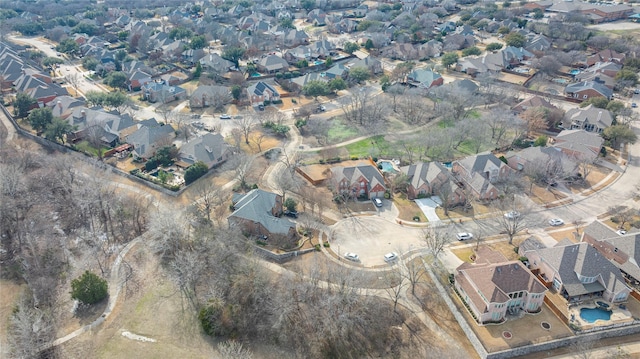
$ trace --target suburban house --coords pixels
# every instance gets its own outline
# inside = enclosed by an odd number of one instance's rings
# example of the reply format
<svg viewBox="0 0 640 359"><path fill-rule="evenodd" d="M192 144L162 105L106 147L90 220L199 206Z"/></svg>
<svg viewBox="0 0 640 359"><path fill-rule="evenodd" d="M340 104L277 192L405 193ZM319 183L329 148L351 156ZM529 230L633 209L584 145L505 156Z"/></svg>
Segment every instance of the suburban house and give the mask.
<svg viewBox="0 0 640 359"><path fill-rule="evenodd" d="M447 206L454 206L465 202L464 192L459 186L452 174L445 166L438 162L419 162L414 164L400 168L401 172L407 175L408 183L407 192L407 196L410 200L427 197L434 195L440 196L442 191L450 191Z"/></svg>
<svg viewBox="0 0 640 359"><path fill-rule="evenodd" d="M153 81L152 76L148 73L144 71L135 69L128 76L127 82L127 86L129 91L136 91L141 89L145 85Z"/></svg>
<svg viewBox="0 0 640 359"><path fill-rule="evenodd" d="M287 61L281 57L276 55L269 55L262 58L255 64L259 72L266 73L272 73L280 71L288 71L289 65Z"/></svg>
<svg viewBox="0 0 640 359"><path fill-rule="evenodd" d="M539 173L544 169L546 173L554 179L562 179L571 177L577 175L579 171L578 165L574 158L567 155L557 148L551 147L544 147L536 146L526 148L516 152L509 152L506 156L508 166L513 169L525 173Z"/></svg>
<svg viewBox="0 0 640 359"><path fill-rule="evenodd" d="M333 191L349 198L365 198L369 199L376 198L383 198L386 191L386 186L383 175L377 168L371 165L361 165L349 167L335 167L331 168L331 180L334 187Z"/></svg>
<svg viewBox="0 0 640 359"><path fill-rule="evenodd" d="M283 199L280 195L258 189L254 189L246 194L234 198L233 205L233 213L227 218L230 228L238 227L247 235L272 237L270 236L276 236L293 239L297 237L296 225L287 219L278 217L283 212Z"/></svg>
<svg viewBox="0 0 640 359"><path fill-rule="evenodd" d="M82 106L75 106L77 103L73 107L69 107L64 113L70 112L64 119L73 127L72 132L67 135L68 142L74 142L85 139L89 136L97 136L104 143L112 147L120 141L119 134L123 130L134 125L133 121L129 115L120 115L114 112L106 112L100 107L89 108ZM64 110L64 103L61 99L60 103L55 106L63 106L55 112Z"/></svg>
<svg viewBox="0 0 640 359"><path fill-rule="evenodd" d="M557 110L558 108L545 99L536 95L532 97L522 101L514 106L512 109L516 114L520 114L531 108L535 108L540 107L550 110Z"/></svg>
<svg viewBox="0 0 640 359"><path fill-rule="evenodd" d="M638 263L640 263L640 233L635 233L620 235L615 232L610 228L599 221L595 221L589 225L584 229L582 241L590 244L601 254L611 261L611 263L620 269L623 275L628 282L637 288L640 283L640 268Z"/></svg>
<svg viewBox="0 0 640 359"><path fill-rule="evenodd" d="M508 175L510 170L508 166L494 155L490 153L486 154L481 154L464 158L464 159L453 162L452 172L455 174L456 178L469 188L475 197L482 200L492 200L498 197L498 189L492 184L500 178L504 178Z"/></svg>
<svg viewBox="0 0 640 359"><path fill-rule="evenodd" d="M565 87L564 91L567 97L571 97L576 99L585 100L596 97L604 97L610 100L613 96L613 91L602 83L595 81L585 81L571 84Z"/></svg>
<svg viewBox="0 0 640 359"><path fill-rule="evenodd" d="M588 132L601 133L603 130L612 125L613 118L610 112L605 109L598 108L591 104L583 108L573 108L566 112L562 124L562 128L569 130L581 129Z"/></svg>
<svg viewBox="0 0 640 359"><path fill-rule="evenodd" d="M553 140L553 147L557 148L567 155L574 158L595 160L599 155L604 142L604 139L600 136L592 132L587 132L581 129L576 129L574 130L562 130Z"/></svg>
<svg viewBox="0 0 640 359"><path fill-rule="evenodd" d="M153 81L146 84L141 87L142 92L145 99L153 103L158 102L165 103L165 104L173 101L186 99L187 95L186 90L178 86L170 86L163 83Z"/></svg>
<svg viewBox="0 0 640 359"><path fill-rule="evenodd" d="M280 100L280 96L276 89L270 85L264 82L260 81L253 84L247 88L248 96L252 104L260 104L266 101L271 101L271 102Z"/></svg>
<svg viewBox="0 0 640 359"><path fill-rule="evenodd" d="M619 53L614 50L608 49L604 49L593 55L587 57L586 61L586 65L589 67L594 65L597 63L613 62L622 65L627 55L623 53Z"/></svg>
<svg viewBox="0 0 640 359"><path fill-rule="evenodd" d="M59 96L45 105L52 110L52 115L59 118L64 119L68 118L72 113L74 108L79 107L84 107L85 103L83 99L76 98L69 96Z"/></svg>
<svg viewBox="0 0 640 359"><path fill-rule="evenodd" d="M178 156L180 160L188 166L200 161L206 164L208 168L212 168L225 162L232 154L232 150L226 143L222 135L209 133L191 140L185 143L180 149Z"/></svg>
<svg viewBox="0 0 640 359"><path fill-rule="evenodd" d="M625 280L620 270L592 246L584 242L575 244L567 240L563 240L554 247L527 251L522 254L528 258L529 266L533 273L539 273L539 278L550 285L570 303L576 303L595 298L602 298L610 302L626 301L631 289L625 284Z"/></svg>
<svg viewBox="0 0 640 359"><path fill-rule="evenodd" d="M189 104L190 108L200 108L214 106L224 105L232 101L231 93L229 88L224 86L210 85L205 85L203 86L199 86L191 95L189 99Z"/></svg>
<svg viewBox="0 0 640 359"><path fill-rule="evenodd" d="M615 78L616 74L622 69L622 65L612 62L599 62L582 71L574 77L578 81L585 81L586 78L595 78L594 75L605 75L612 78Z"/></svg>
<svg viewBox="0 0 640 359"><path fill-rule="evenodd" d="M382 65L381 61L370 56L360 59L356 59L349 62L346 65L347 68L360 67L367 67L372 74L379 74L383 72Z"/></svg>
<svg viewBox="0 0 640 359"><path fill-rule="evenodd" d="M483 246L476 251L476 264L464 263L457 268L454 278L455 287L461 298L467 305L479 324L501 322L505 320L507 315L523 311L529 313L537 313L543 304L545 293L547 289L524 265L521 261L509 261L501 254Z"/></svg>
<svg viewBox="0 0 640 359"><path fill-rule="evenodd" d="M213 53L207 55L199 61L203 69L209 70L219 74L223 74L228 72L234 67L234 63L222 58L220 55Z"/></svg>
<svg viewBox="0 0 640 359"><path fill-rule="evenodd" d="M142 125L137 130L130 134L125 136L125 142L133 146L134 148L132 152L133 156L137 158L146 159L150 158L155 154L156 150L162 147L171 145L172 139L175 138L175 130L169 125L160 125L153 121L157 125Z"/></svg>
<svg viewBox="0 0 640 359"><path fill-rule="evenodd" d="M407 75L406 82L408 85L417 87L423 89L428 89L435 86L439 86L443 84L444 80L441 75L437 73L427 69L416 69Z"/></svg>
<svg viewBox="0 0 640 359"><path fill-rule="evenodd" d="M300 90L310 81L317 81L328 82L330 79L323 73L314 72L310 72L302 76L290 79L290 83Z"/></svg>

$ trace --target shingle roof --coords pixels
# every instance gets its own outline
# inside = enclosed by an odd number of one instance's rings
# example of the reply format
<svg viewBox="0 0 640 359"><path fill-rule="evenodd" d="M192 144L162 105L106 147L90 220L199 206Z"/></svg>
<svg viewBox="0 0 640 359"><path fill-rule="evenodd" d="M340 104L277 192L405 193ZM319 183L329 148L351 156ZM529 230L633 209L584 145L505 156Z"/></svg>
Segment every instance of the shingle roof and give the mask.
<svg viewBox="0 0 640 359"><path fill-rule="evenodd" d="M143 126L131 134L126 137L126 142L134 146L135 153L140 157L147 157L152 154L152 145L163 139L170 137L174 132L173 127L167 125L152 127Z"/></svg>
<svg viewBox="0 0 640 359"><path fill-rule="evenodd" d="M258 189L254 189L248 193L234 204L235 211L229 216L241 218L262 224L270 233L279 234L288 234L291 228L295 228L295 223L283 218L274 217L271 212L275 205L277 196L276 194Z"/></svg>
<svg viewBox="0 0 640 359"><path fill-rule="evenodd" d="M262 81L260 81L248 87L247 90L249 94L254 94L258 96L262 96L263 95L265 90L268 90L272 92L276 95L278 95L278 92L270 85Z"/></svg>
<svg viewBox="0 0 640 359"><path fill-rule="evenodd" d="M335 167L331 168L333 176L339 180L341 180L343 177L347 179L349 183L354 183L361 176L365 178L369 183L369 189L373 188L379 184L386 188L384 179L382 175L378 169L370 165L357 165L359 166L343 167Z"/></svg>
<svg viewBox="0 0 640 359"><path fill-rule="evenodd" d="M590 89L592 89L597 92L608 98L611 98L613 94L613 91L602 84L594 81L587 81L571 84L565 87L565 93L576 93Z"/></svg>
<svg viewBox="0 0 640 359"><path fill-rule="evenodd" d="M443 181L452 177L449 171L443 164L436 162L420 162L400 168L401 171L406 174L409 179L410 184L415 188L418 188L424 184L432 185L432 182L438 177L446 176Z"/></svg>
<svg viewBox="0 0 640 359"><path fill-rule="evenodd" d="M229 150L229 146L224 142L224 138L219 134L214 134L208 133L184 144L180 149L179 155L181 160L189 164L192 164L198 161L202 161L210 167L222 161L221 159L225 153Z"/></svg>
<svg viewBox="0 0 640 359"><path fill-rule="evenodd" d="M606 289L615 292L626 286L620 270L594 248L590 245L586 243L578 243L557 246L552 248L541 249L536 251L544 261L548 265L558 272L560 278L565 289L570 296L575 296L597 292ZM586 284L581 282L577 275L585 277L599 277L600 281Z"/></svg>
<svg viewBox="0 0 640 359"><path fill-rule="evenodd" d="M563 127L570 129L571 125L575 123L583 124L584 123L592 124L598 128L603 129L611 126L613 122L613 118L610 112L605 109L598 108L591 104L583 108L573 108L566 112L563 121Z"/></svg>

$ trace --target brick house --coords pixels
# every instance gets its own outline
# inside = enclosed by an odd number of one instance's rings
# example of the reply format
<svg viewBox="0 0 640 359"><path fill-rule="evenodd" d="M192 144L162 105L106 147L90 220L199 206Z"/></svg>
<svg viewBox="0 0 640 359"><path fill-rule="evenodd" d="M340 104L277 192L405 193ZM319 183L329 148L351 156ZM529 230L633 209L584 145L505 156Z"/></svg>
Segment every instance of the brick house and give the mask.
<svg viewBox="0 0 640 359"><path fill-rule="evenodd" d="M260 104L266 101L271 101L271 102L280 100L280 96L276 89L270 85L264 82L260 81L248 87L247 90L249 98L252 104Z"/></svg>
<svg viewBox="0 0 640 359"><path fill-rule="evenodd" d="M566 96L581 100L588 100L589 98L600 97L604 97L610 100L613 96L613 91L600 82L594 81L585 81L571 84L565 87L564 91Z"/></svg>
<svg viewBox="0 0 640 359"><path fill-rule="evenodd" d="M349 167L335 167L331 168L331 173L332 183L334 187L334 191L349 198L363 197L368 199L377 198L383 198L386 191L386 185L383 177L381 173L376 167L369 165L361 165Z"/></svg>
<svg viewBox="0 0 640 359"><path fill-rule="evenodd" d="M510 170L508 166L494 155L490 153L467 157L454 162L452 170L457 179L465 185L475 197L481 200L492 200L497 198L499 194L498 189L492 184L501 178L504 178L510 174Z"/></svg>
<svg viewBox="0 0 640 359"><path fill-rule="evenodd" d="M609 111L605 109L598 108L591 104L583 108L574 108L566 112L562 122L562 128L569 130L583 130L588 132L599 133L613 124L613 117Z"/></svg>
<svg viewBox="0 0 640 359"><path fill-rule="evenodd" d="M466 199L464 193L449 170L445 166L438 162L418 162L418 163L400 168L401 172L407 175L408 180L407 193L407 197L411 200L418 198L429 197L433 195L440 195L442 190L451 191L447 205L451 207L464 203ZM448 186L448 188L443 187Z"/></svg>

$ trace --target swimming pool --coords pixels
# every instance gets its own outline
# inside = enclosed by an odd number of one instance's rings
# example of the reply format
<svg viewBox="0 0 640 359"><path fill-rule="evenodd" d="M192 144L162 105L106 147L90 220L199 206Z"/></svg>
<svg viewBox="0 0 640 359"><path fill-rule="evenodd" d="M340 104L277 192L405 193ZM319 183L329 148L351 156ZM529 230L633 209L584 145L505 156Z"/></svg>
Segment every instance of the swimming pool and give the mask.
<svg viewBox="0 0 640 359"><path fill-rule="evenodd" d="M589 323L593 323L598 320L609 320L612 312L607 310L604 310L600 308L581 308L580 311L580 317Z"/></svg>
<svg viewBox="0 0 640 359"><path fill-rule="evenodd" d="M555 78L553 79L552 80L552 81L560 84L564 84L568 82L567 81L566 79L559 78Z"/></svg>
<svg viewBox="0 0 640 359"><path fill-rule="evenodd" d="M317 60L314 62L314 65L320 65L324 63L323 61Z"/></svg>
<svg viewBox="0 0 640 359"><path fill-rule="evenodd" d="M263 76L259 73L253 73L249 76L252 77L260 77Z"/></svg>
<svg viewBox="0 0 640 359"><path fill-rule="evenodd" d="M571 75L575 75L574 76L580 73L581 71L577 69L573 69L569 72Z"/></svg>
<svg viewBox="0 0 640 359"><path fill-rule="evenodd" d="M381 170L384 172L395 173L397 172L394 167L392 163L389 161L379 161L379 165L381 166Z"/></svg>

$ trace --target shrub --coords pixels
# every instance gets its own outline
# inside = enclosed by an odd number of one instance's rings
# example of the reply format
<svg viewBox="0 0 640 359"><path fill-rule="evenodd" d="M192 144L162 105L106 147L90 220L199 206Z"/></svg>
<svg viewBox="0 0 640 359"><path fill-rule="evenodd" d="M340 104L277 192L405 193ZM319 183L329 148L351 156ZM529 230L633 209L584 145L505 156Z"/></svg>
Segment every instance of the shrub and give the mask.
<svg viewBox="0 0 640 359"><path fill-rule="evenodd" d="M184 175L185 185L188 185L207 173L208 169L207 165L200 161L198 161L186 170Z"/></svg>
<svg viewBox="0 0 640 359"><path fill-rule="evenodd" d="M524 256L522 256L518 258L518 260L524 263L524 262L528 261L528 258Z"/></svg>
<svg viewBox="0 0 640 359"><path fill-rule="evenodd" d="M321 251L321 249L320 244L316 244L315 243L314 248L316 251Z"/></svg>
<svg viewBox="0 0 640 359"><path fill-rule="evenodd" d="M330 243L328 242L324 242L323 245L325 248L329 248L330 247Z"/></svg>
<svg viewBox="0 0 640 359"><path fill-rule="evenodd" d="M206 334L212 336L224 336L229 334L230 332L229 324L225 325L223 318L228 318L229 314L220 299L217 299L210 302L210 304L202 308L198 314L201 325Z"/></svg>
<svg viewBox="0 0 640 359"><path fill-rule="evenodd" d="M413 217L413 221L418 222L420 222L420 217L417 215Z"/></svg>
<svg viewBox="0 0 640 359"><path fill-rule="evenodd" d="M390 199L391 195L389 192L385 192L384 194L384 198L386 199Z"/></svg>
<svg viewBox="0 0 640 359"><path fill-rule="evenodd" d="M94 304L99 302L108 296L108 284L106 280L87 270L82 276L76 279L72 280L71 285L72 289L71 294L72 299L75 299L86 304Z"/></svg>
<svg viewBox="0 0 640 359"><path fill-rule="evenodd" d="M358 156L351 156L351 160L358 160L359 159Z"/></svg>

